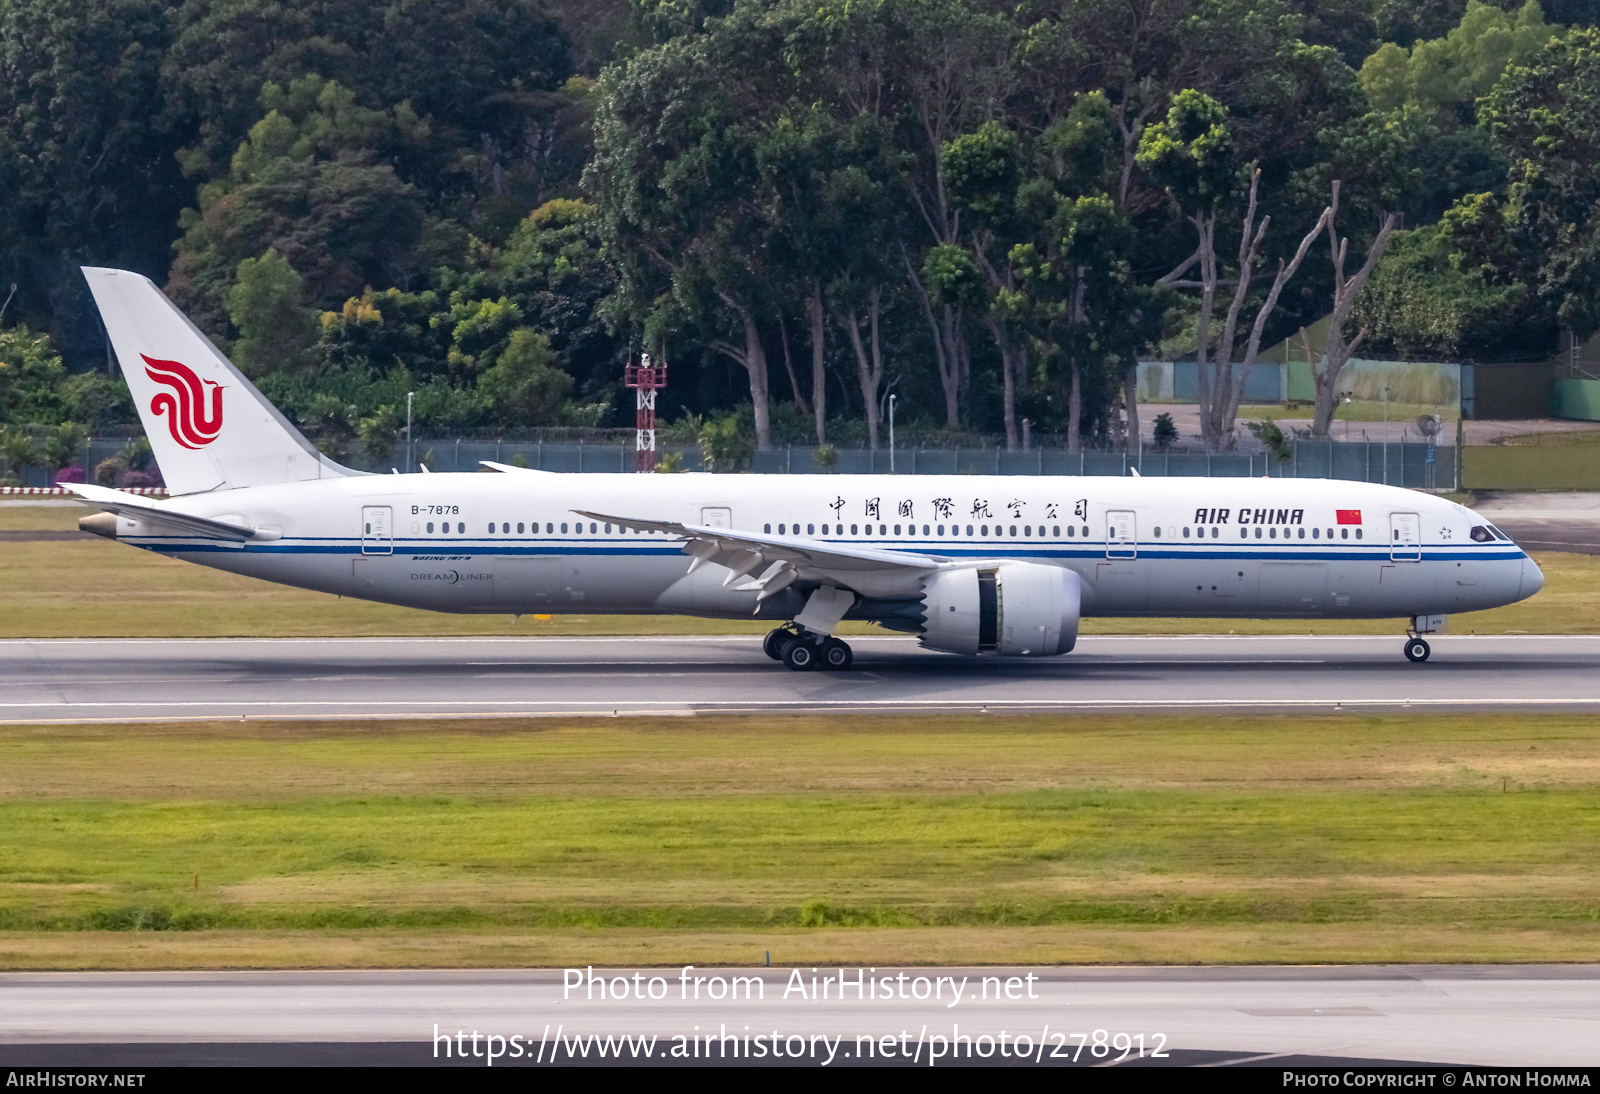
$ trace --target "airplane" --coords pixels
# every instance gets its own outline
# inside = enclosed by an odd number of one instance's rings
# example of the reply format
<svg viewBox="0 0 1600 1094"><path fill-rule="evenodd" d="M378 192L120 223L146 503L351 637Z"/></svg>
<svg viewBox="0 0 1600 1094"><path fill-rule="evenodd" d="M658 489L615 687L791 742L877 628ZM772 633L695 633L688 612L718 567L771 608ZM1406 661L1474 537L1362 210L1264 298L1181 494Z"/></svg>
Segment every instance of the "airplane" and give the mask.
<svg viewBox="0 0 1600 1094"><path fill-rule="evenodd" d="M1449 614L1507 605L1534 595L1544 584L1538 565L1490 521L1444 498L1376 484L1314 479L644 474L557 474L486 462L485 473L361 473L320 453L151 281L135 272L83 268L170 495L163 501L90 484L65 484L102 510L79 521L83 530L202 566L342 596L455 613L664 613L774 621L763 651L792 670L849 669L853 651L835 633L844 620L863 620L918 637L923 647L955 654L1049 657L1070 652L1086 616L1314 619L1396 618L1406 620L1405 657L1424 663Z"/></svg>

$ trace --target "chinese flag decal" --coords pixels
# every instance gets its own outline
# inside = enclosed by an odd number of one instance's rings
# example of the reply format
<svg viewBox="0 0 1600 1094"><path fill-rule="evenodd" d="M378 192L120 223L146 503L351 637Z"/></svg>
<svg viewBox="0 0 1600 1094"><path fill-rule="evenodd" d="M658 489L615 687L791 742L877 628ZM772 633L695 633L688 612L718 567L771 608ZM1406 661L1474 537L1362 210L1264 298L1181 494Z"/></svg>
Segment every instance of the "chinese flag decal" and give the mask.
<svg viewBox="0 0 1600 1094"><path fill-rule="evenodd" d="M1362 525L1361 510L1342 510L1336 510L1336 523L1341 526L1346 525Z"/></svg>

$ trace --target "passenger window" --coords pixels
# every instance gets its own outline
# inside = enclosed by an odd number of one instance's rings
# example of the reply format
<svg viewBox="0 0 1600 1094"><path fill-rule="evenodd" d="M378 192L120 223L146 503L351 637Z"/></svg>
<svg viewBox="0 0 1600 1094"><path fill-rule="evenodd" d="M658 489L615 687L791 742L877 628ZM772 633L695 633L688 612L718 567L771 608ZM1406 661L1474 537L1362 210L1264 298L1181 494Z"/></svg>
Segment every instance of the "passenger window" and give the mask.
<svg viewBox="0 0 1600 1094"><path fill-rule="evenodd" d="M553 523L546 522L546 534L553 534L554 530L554 526ZM564 525L563 528L564 531Z"/></svg>
<svg viewBox="0 0 1600 1094"><path fill-rule="evenodd" d="M925 538L930 534L930 530L928 525L922 525L922 534Z"/></svg>
<svg viewBox="0 0 1600 1094"><path fill-rule="evenodd" d="M966 533L967 537L972 537L974 533L974 529L972 525L966 525Z"/></svg>
<svg viewBox="0 0 1600 1094"><path fill-rule="evenodd" d="M605 533L609 535L612 533L612 527L609 522L604 525Z"/></svg>
<svg viewBox="0 0 1600 1094"><path fill-rule="evenodd" d="M465 522L461 522L457 524L458 530L458 534L465 534Z"/></svg>
<svg viewBox="0 0 1600 1094"><path fill-rule="evenodd" d="M1211 537L1214 539L1218 538L1220 534L1220 529L1217 527L1213 527L1211 530Z"/></svg>
<svg viewBox="0 0 1600 1094"><path fill-rule="evenodd" d="M1067 530L1067 534L1069 538L1076 537L1076 526L1068 526Z"/></svg>
<svg viewBox="0 0 1600 1094"><path fill-rule="evenodd" d="M1161 538L1162 531L1160 526L1154 526L1152 529L1153 538Z"/></svg>
<svg viewBox="0 0 1600 1094"><path fill-rule="evenodd" d="M894 525L894 535L901 535L901 525Z"/></svg>
<svg viewBox="0 0 1600 1094"><path fill-rule="evenodd" d="M1312 528L1312 538L1315 539L1319 538L1320 528Z"/></svg>
<svg viewBox="0 0 1600 1094"><path fill-rule="evenodd" d="M1355 538L1359 540L1363 538L1363 531L1360 527L1355 530Z"/></svg>
<svg viewBox="0 0 1600 1094"><path fill-rule="evenodd" d="M1277 539L1277 531L1276 527L1270 528L1270 538Z"/></svg>
<svg viewBox="0 0 1600 1094"><path fill-rule="evenodd" d="M1023 532L1025 538L1031 536L1031 526L1024 525Z"/></svg>
<svg viewBox="0 0 1600 1094"><path fill-rule="evenodd" d="M807 535L815 535L815 524L807 524Z"/></svg>
<svg viewBox="0 0 1600 1094"><path fill-rule="evenodd" d="M1349 528L1340 528L1340 538L1348 540L1349 536Z"/></svg>
<svg viewBox="0 0 1600 1094"><path fill-rule="evenodd" d="M1059 538L1061 534L1060 526L1052 526L1052 537Z"/></svg>
<svg viewBox="0 0 1600 1094"><path fill-rule="evenodd" d="M1010 526L1009 531L1009 535L1014 538L1017 536L1017 526Z"/></svg>
<svg viewBox="0 0 1600 1094"><path fill-rule="evenodd" d="M980 528L980 535L984 536L988 536L988 529L987 525L982 525Z"/></svg>
<svg viewBox="0 0 1600 1094"><path fill-rule="evenodd" d="M1297 538L1303 540L1305 537L1305 530L1302 526L1302 528L1298 529L1298 534Z"/></svg>
<svg viewBox="0 0 1600 1094"><path fill-rule="evenodd" d="M1494 537L1487 527L1481 526L1473 526L1469 534L1471 539L1476 542L1492 542Z"/></svg>
<svg viewBox="0 0 1600 1094"><path fill-rule="evenodd" d="M517 532L520 536L524 531L524 522L517 522Z"/></svg>
<svg viewBox="0 0 1600 1094"><path fill-rule="evenodd" d="M434 532L434 522L427 522L426 527L427 532L431 534Z"/></svg>
<svg viewBox="0 0 1600 1094"><path fill-rule="evenodd" d="M1183 538L1191 538L1191 531L1189 527L1185 526L1182 532Z"/></svg>
<svg viewBox="0 0 1600 1094"><path fill-rule="evenodd" d="M568 531L568 523L563 522L560 527L561 532L565 535Z"/></svg>
<svg viewBox="0 0 1600 1094"><path fill-rule="evenodd" d="M850 527L850 535L858 535L858 526L853 523Z"/></svg>
<svg viewBox="0 0 1600 1094"><path fill-rule="evenodd" d="M770 534L772 530L772 527L770 523L765 523L763 530L765 534Z"/></svg>
<svg viewBox="0 0 1600 1094"><path fill-rule="evenodd" d="M1087 526L1083 526L1081 530L1081 534L1083 538L1089 538L1090 534L1090 530Z"/></svg>

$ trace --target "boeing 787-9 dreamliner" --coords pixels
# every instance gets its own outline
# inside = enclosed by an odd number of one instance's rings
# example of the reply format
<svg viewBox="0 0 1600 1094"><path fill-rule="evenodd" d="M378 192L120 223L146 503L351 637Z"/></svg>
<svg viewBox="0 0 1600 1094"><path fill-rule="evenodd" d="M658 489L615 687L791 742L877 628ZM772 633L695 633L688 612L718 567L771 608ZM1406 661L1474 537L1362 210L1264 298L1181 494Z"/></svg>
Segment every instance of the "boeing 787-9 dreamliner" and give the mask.
<svg viewBox="0 0 1600 1094"><path fill-rule="evenodd" d="M488 463L495 473L369 474L343 467L318 452L151 282L134 272L84 269L171 497L163 502L90 484L69 487L105 511L81 520L84 530L200 565L343 596L455 613L665 613L773 620L764 650L793 670L849 668L852 650L833 633L844 620L868 620L951 654L1049 657L1072 650L1082 617L1394 618L1406 621L1405 655L1420 663L1447 614L1496 607L1530 597L1542 587L1543 573L1519 547L1484 518L1445 499L1382 485L1311 479L646 474L556 474Z"/></svg>

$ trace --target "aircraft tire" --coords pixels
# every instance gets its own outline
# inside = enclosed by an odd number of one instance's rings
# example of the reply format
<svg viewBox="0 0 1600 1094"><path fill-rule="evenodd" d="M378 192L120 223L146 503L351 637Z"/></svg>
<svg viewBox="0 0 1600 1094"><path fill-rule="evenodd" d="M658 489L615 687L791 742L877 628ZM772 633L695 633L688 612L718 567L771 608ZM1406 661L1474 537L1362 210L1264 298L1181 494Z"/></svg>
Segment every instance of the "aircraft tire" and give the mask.
<svg viewBox="0 0 1600 1094"><path fill-rule="evenodd" d="M785 643L795 637L794 631L785 626L774 629L763 640L763 652L770 658L777 661L783 661L783 647Z"/></svg>
<svg viewBox="0 0 1600 1094"><path fill-rule="evenodd" d="M830 637L824 644L821 654L821 663L823 668L833 671L841 671L849 669L853 661L853 654L851 648L845 643L839 639Z"/></svg>
<svg viewBox="0 0 1600 1094"><path fill-rule="evenodd" d="M1419 637L1407 639L1404 649L1406 658L1414 663L1426 662L1431 654L1431 648L1425 640Z"/></svg>
<svg viewBox="0 0 1600 1094"><path fill-rule="evenodd" d="M783 660L787 667L795 671L809 671L817 667L820 661L818 645L798 638L786 644L784 649Z"/></svg>

